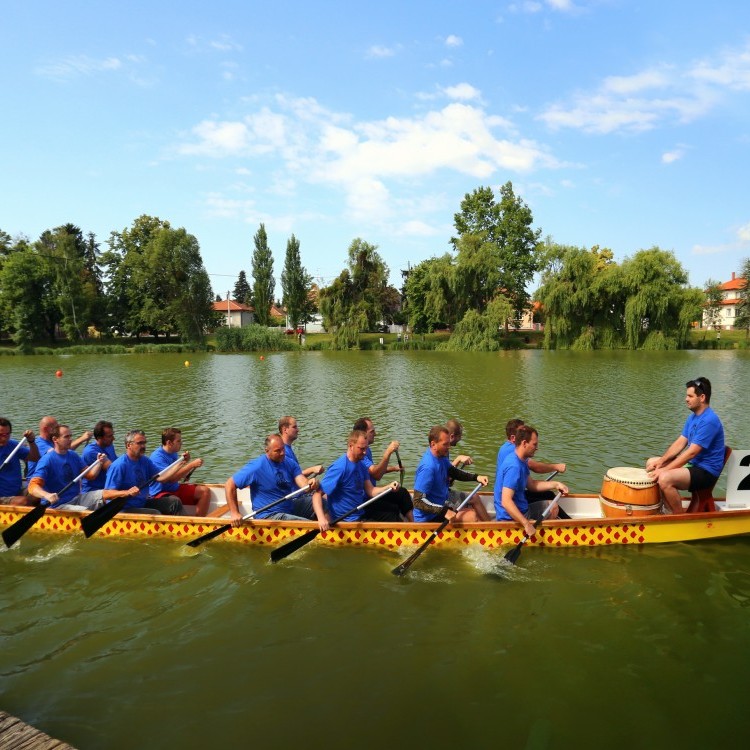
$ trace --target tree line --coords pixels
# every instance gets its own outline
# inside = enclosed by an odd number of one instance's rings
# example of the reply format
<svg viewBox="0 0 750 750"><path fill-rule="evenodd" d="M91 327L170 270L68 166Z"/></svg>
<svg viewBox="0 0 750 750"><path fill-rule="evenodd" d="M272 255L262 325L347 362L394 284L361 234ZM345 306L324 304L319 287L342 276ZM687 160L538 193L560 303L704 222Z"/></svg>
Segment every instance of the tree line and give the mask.
<svg viewBox="0 0 750 750"><path fill-rule="evenodd" d="M283 304L291 326L303 325L318 310L336 348L357 347L360 334L386 323L404 323L416 334L447 327L453 331L446 348L469 350L501 349L510 330L533 308L536 321L543 323L545 348L672 348L684 345L691 326L716 304L716 282L709 283L708 292L689 286L687 273L672 252L652 247L616 263L612 251L595 245L589 249L542 240L531 211L508 181L498 189L482 186L465 195L454 218L455 235L449 239L450 250L402 270L403 284L400 290L389 284L390 270L375 246L358 237L348 247L346 266L328 287L318 289L301 261L300 242L293 234L288 240L281 280ZM18 348L29 349L36 340L54 339L59 331L72 341L86 339L97 332L134 335L167 333L179 335L184 342L202 342L205 333L221 323L222 315L213 311L214 296L195 236L158 218L144 215L120 232L112 231L103 252L94 235L70 224L46 231L34 242L0 233L0 333L11 335ZM263 223L253 237L252 284L241 270L234 288L234 299L253 306L257 324L270 326L275 289L273 257ZM736 326L750 331L750 310L747 286L741 291ZM538 273L542 283L532 298L528 288ZM750 277L750 261L746 259L739 275Z"/></svg>

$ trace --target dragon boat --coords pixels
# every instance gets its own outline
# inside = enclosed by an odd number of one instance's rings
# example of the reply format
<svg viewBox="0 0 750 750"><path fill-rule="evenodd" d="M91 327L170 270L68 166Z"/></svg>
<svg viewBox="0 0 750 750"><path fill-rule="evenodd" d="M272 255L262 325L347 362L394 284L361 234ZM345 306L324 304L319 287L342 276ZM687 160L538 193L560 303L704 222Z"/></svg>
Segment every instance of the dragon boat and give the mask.
<svg viewBox="0 0 750 750"><path fill-rule="evenodd" d="M551 547L589 547L615 545L630 545L707 540L750 534L750 451L734 451L727 457L727 497L713 497L709 490L683 499L684 508L693 511L675 515L661 515L658 488L644 479L642 469L611 469L605 475L600 494L572 494L560 500L560 508L570 517L544 521L526 546ZM223 485L210 485L211 504L208 517L137 514L118 514L97 531L96 539L161 538L186 543L228 524L228 514ZM401 549L421 545L438 527L438 523L382 523L341 522L317 537L316 544ZM491 521L482 523L450 523L433 541L434 546L461 548L468 545L478 545L487 549L496 549L518 544L524 537L522 529L515 523ZM237 543L276 547L318 527L316 523L261 520L248 520L241 527L228 529L211 543ZM48 510L30 532L72 534L81 532L81 521L87 512ZM33 509L29 507L0 505L0 528L7 528ZM252 511L247 489L239 492L240 509L245 515ZM494 515L491 493L479 493L488 509Z"/></svg>

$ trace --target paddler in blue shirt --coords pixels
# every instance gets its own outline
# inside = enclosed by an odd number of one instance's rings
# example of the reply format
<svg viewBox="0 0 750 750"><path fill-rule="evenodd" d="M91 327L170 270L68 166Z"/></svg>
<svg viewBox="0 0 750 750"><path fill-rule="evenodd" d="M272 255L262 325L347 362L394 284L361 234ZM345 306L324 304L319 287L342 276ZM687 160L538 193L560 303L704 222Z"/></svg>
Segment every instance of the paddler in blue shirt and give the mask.
<svg viewBox="0 0 750 750"><path fill-rule="evenodd" d="M0 504L24 505L28 504L27 499L22 493L22 472L21 461L28 460L36 462L39 458L39 453L35 442L34 431L26 430L21 441L11 440L12 426L8 418L0 417Z"/></svg>

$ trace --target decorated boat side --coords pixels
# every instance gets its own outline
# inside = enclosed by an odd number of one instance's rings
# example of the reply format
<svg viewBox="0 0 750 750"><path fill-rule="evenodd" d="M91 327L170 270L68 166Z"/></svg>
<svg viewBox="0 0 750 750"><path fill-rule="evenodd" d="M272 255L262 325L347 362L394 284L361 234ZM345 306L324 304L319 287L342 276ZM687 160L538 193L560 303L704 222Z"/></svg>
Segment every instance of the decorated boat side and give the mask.
<svg viewBox="0 0 750 750"><path fill-rule="evenodd" d="M560 506L570 518L544 521L526 545L542 547L587 547L617 545L634 545L716 539L750 534L750 451L733 451L727 465L727 496L714 499L715 511L669 515L653 514L653 493L636 502L629 498L627 492L611 483L637 484L641 479L612 470L606 473L601 494L573 494L561 500ZM161 538L186 543L227 525L228 513L222 485L208 485L211 491L211 509L208 517L119 514L102 526L96 534L96 539ZM342 522L317 536L316 543L332 546L349 546L397 549L421 545L439 527L437 523L403 523L383 524ZM485 523L450 523L433 540L435 546L458 548L473 545L493 550L517 544L523 539L523 530L515 522L492 522ZM227 528L215 541L276 547L317 528L317 523L261 520L250 520L237 528ZM69 534L81 532L81 521L87 512L48 510L34 527L33 534L42 532ZM5 529L31 511L30 507L0 506L0 526ZM239 495L241 511L246 514L251 511L250 497L245 489ZM489 511L494 512L491 494L481 495ZM688 507L691 498L685 497L683 506Z"/></svg>

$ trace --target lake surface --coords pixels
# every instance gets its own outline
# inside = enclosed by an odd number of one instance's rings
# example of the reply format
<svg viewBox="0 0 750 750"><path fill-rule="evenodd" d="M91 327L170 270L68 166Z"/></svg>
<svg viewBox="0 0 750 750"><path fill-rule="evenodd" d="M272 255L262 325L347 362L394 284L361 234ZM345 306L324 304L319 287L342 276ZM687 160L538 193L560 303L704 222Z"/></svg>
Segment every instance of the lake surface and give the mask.
<svg viewBox="0 0 750 750"><path fill-rule="evenodd" d="M748 746L750 730L744 716L750 631L750 540L582 550L526 549L516 568L503 563L503 552L429 550L402 580L389 574L406 554L372 549L329 549L310 545L278 566L268 564L268 551L213 543L194 556L175 543L71 538L31 532L13 549L0 551L0 707L79 748L264 747L454 748L510 744L519 748ZM431 425L458 416L466 429L461 451L473 454L478 470L494 476L494 459L507 419L520 415L540 429L540 458L569 462L565 480L574 492L598 492L607 467L641 464L675 439L688 412L684 404L684 381L703 374L715 385L712 404L723 420L729 445L750 448L746 403L750 385L750 352L556 352L526 351L486 354L425 352L293 353L258 355L188 355L152 355L0 358L0 413L13 421L15 435L52 413L79 433L102 417L114 421L118 453L127 428L145 428L153 450L164 426L182 426L186 447L206 460L198 480L222 482L248 459L261 453L264 435L288 412L298 417L302 432L295 448L302 464L328 463L342 453L353 419L370 415L379 431L375 451L398 438L409 484Z"/></svg>

